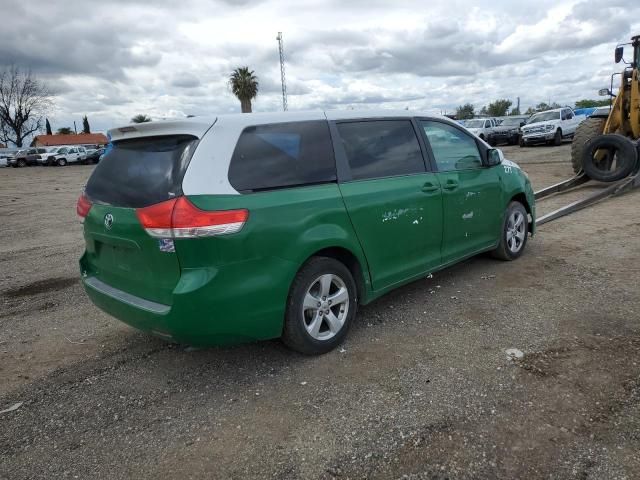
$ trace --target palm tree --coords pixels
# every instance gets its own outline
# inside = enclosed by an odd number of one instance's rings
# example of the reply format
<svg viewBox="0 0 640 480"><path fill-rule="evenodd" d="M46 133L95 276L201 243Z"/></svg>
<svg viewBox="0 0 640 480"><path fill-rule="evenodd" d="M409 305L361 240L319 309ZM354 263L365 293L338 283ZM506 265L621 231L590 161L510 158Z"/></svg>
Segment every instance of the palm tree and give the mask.
<svg viewBox="0 0 640 480"><path fill-rule="evenodd" d="M152 120L150 117L144 114L136 114L131 120L132 123L142 123L151 122Z"/></svg>
<svg viewBox="0 0 640 480"><path fill-rule="evenodd" d="M250 71L247 66L237 68L231 73L229 80L229 85L233 94L240 100L241 106L241 111L244 113L249 113L252 111L251 100L257 96L259 84L258 79L253 70Z"/></svg>

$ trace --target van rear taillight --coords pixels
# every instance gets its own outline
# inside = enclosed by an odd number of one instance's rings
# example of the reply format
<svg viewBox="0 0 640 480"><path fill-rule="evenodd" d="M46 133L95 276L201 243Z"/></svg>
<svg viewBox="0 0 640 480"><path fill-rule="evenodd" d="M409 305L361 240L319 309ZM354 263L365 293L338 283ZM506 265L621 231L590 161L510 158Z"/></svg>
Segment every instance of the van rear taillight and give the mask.
<svg viewBox="0 0 640 480"><path fill-rule="evenodd" d="M82 222L88 214L92 206L91 202L88 198L85 193L82 193L78 199L76 207L76 211Z"/></svg>
<svg viewBox="0 0 640 480"><path fill-rule="evenodd" d="M223 235L239 232L246 222L249 212L244 209L239 210L205 211L198 208L185 197L179 197L158 204L135 210L139 220L149 235L158 238L196 238Z"/></svg>

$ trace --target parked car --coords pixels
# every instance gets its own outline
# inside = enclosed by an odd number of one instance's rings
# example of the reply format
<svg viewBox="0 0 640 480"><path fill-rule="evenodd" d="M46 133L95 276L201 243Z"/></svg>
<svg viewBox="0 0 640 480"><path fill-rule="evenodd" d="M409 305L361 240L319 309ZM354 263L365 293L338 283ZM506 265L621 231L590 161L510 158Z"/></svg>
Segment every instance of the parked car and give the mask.
<svg viewBox="0 0 640 480"><path fill-rule="evenodd" d="M576 116L571 108L565 107L533 114L528 120L526 125L522 127L522 135L520 141L520 146L522 147L533 144L552 144L557 146L561 144L564 139L572 138L578 125L586 117L582 116Z"/></svg>
<svg viewBox="0 0 640 480"><path fill-rule="evenodd" d="M86 248L80 262L82 281L89 298L102 310L139 329L169 340L198 345L219 344L281 337L288 346L307 355L327 352L343 340L360 304L366 304L393 289L486 250L507 261L519 258L535 225L535 201L530 182L518 166L450 119L404 111L396 112L317 112L222 115L213 120L195 119L140 124L110 130L113 147L93 171L76 206L83 225Z"/></svg>
<svg viewBox="0 0 640 480"><path fill-rule="evenodd" d="M84 147L70 146L65 146L57 149L53 154L48 156L47 160L47 164L52 165L64 166L70 163L83 163L86 157L86 150Z"/></svg>
<svg viewBox="0 0 640 480"><path fill-rule="evenodd" d="M474 119L465 120L465 127L471 132L477 136L481 139L487 142L491 145L495 144L494 143L493 136L493 131L497 124L496 120L492 118L478 118Z"/></svg>
<svg viewBox="0 0 640 480"><path fill-rule="evenodd" d="M85 163L88 164L94 163L98 163L101 158L101 157L105 150L104 148L99 148L101 149L93 150L88 150L85 159Z"/></svg>
<svg viewBox="0 0 640 480"><path fill-rule="evenodd" d="M493 128L492 135L493 144L498 145L503 144L514 145L518 144L520 135L520 128L525 125L527 117L525 116L515 116L511 117L508 117L501 119L500 124Z"/></svg>
<svg viewBox="0 0 640 480"><path fill-rule="evenodd" d="M38 163L41 159L47 152L46 148L42 147L38 147L36 148L32 148L20 150L12 157L8 159L8 165L14 167L22 167L34 165L38 165Z"/></svg>
<svg viewBox="0 0 640 480"><path fill-rule="evenodd" d="M8 163L9 159L12 158L19 149L13 148L4 148L0 149L0 167L5 167L9 166Z"/></svg>

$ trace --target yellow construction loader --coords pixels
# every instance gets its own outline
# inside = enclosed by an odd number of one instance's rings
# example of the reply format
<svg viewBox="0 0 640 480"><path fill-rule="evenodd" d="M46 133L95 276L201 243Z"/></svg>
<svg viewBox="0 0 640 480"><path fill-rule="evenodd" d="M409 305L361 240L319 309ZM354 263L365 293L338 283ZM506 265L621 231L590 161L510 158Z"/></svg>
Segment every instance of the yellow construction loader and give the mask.
<svg viewBox="0 0 640 480"><path fill-rule="evenodd" d="M614 181L627 176L634 170L637 160L637 151L635 143L640 137L640 35L632 38L630 44L618 45L615 50L615 63L623 62L624 46L630 45L633 51L633 59L622 72L612 75L610 88L600 90L600 95L612 97L611 110L607 113L593 115L582 122L577 129L573 140L571 154L573 169L577 174L582 170L593 179L603 181ZM614 77L619 75L621 79L619 90L615 96L612 91ZM624 137L632 141L626 142L618 137L598 138L606 135L614 135ZM613 147L619 147L615 153L611 154Z"/></svg>
<svg viewBox="0 0 640 480"><path fill-rule="evenodd" d="M538 226L586 207L603 199L618 195L640 186L640 163L639 159L640 141L640 35L632 37L630 43L617 46L615 50L615 63L624 62L626 65L622 72L612 75L609 88L602 89L599 94L611 97L610 107L600 114L596 113L583 121L578 127L573 138L571 153L571 161L576 175L569 179L536 192L535 197L539 200L574 189L588 182L595 186L587 196L562 207L537 219ZM633 58L631 62L624 61L624 48L628 44L633 51ZM614 95L613 88L614 77L621 76L619 90ZM596 182L607 182L607 185Z"/></svg>

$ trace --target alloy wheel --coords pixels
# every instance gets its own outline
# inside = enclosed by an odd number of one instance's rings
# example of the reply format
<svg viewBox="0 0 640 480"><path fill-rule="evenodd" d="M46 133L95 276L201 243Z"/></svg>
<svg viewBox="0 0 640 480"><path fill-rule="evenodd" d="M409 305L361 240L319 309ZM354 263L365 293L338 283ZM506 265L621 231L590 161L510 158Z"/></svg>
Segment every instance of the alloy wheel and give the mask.
<svg viewBox="0 0 640 480"><path fill-rule="evenodd" d="M518 253L522 247L524 243L526 233L525 229L526 225L524 216L520 211L515 211L509 217L506 228L506 234L507 246L512 254Z"/></svg>
<svg viewBox="0 0 640 480"><path fill-rule="evenodd" d="M343 280L335 274L324 274L313 281L307 290L303 303L302 312L305 329L313 339L324 341L334 337L343 327L349 311L349 292Z"/></svg>

